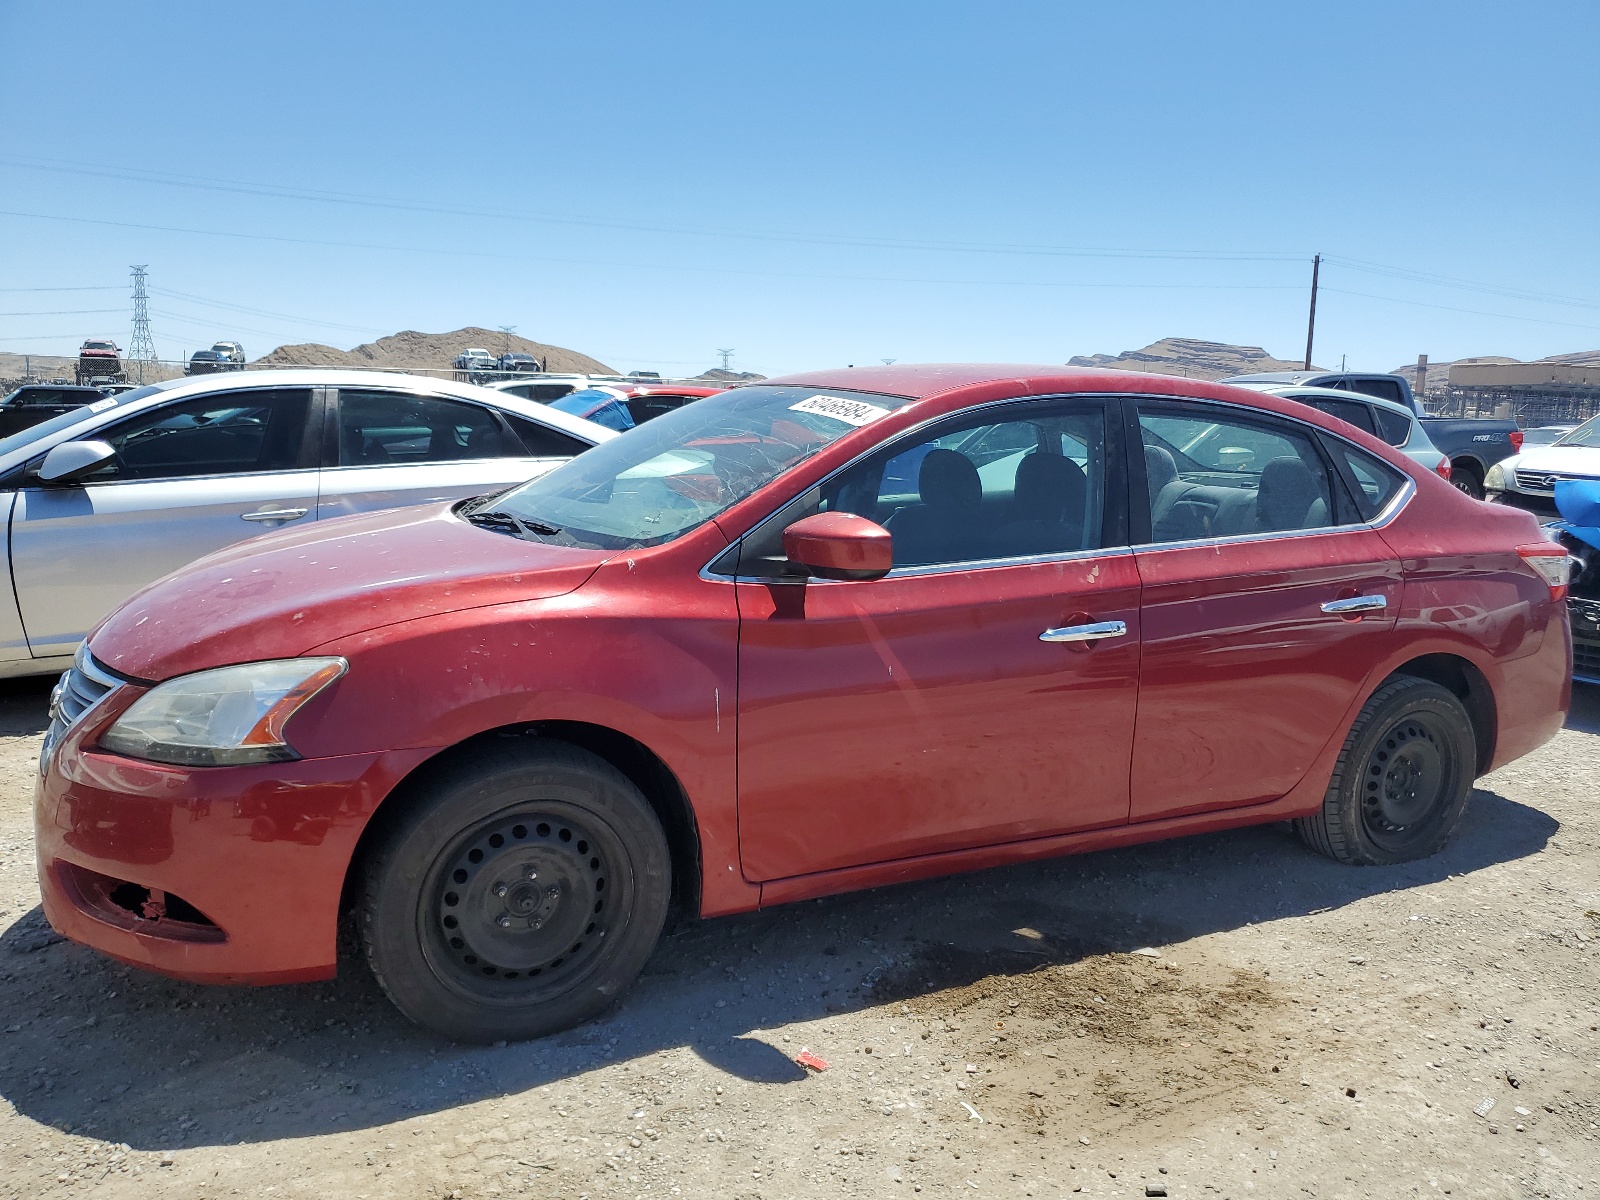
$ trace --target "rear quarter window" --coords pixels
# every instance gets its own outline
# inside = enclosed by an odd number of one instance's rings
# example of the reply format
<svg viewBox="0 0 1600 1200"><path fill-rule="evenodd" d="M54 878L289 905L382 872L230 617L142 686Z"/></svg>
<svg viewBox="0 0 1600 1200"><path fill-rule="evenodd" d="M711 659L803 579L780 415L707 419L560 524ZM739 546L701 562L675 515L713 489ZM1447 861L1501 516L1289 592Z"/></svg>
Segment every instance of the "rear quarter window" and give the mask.
<svg viewBox="0 0 1600 1200"><path fill-rule="evenodd" d="M1407 479L1404 474L1373 456L1343 441L1327 439L1329 449L1341 466L1347 468L1354 486L1354 499L1362 520L1372 520L1382 512L1400 491Z"/></svg>
<svg viewBox="0 0 1600 1200"><path fill-rule="evenodd" d="M507 412L502 412L531 456L538 457L572 457L589 448L589 444L575 437L527 418Z"/></svg>
<svg viewBox="0 0 1600 1200"><path fill-rule="evenodd" d="M1410 437L1412 424L1411 419L1403 414L1374 406L1372 411L1377 427L1378 436L1388 444L1398 447L1405 445Z"/></svg>

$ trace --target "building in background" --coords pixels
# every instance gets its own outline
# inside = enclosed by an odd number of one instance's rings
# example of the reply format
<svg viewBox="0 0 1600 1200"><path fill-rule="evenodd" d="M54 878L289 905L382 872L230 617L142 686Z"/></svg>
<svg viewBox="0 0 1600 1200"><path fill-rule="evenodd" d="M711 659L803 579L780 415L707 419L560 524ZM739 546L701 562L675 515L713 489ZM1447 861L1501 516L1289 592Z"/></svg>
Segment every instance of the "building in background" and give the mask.
<svg viewBox="0 0 1600 1200"><path fill-rule="evenodd" d="M1442 416L1515 416L1523 427L1582 421L1600 412L1600 363L1586 364L1542 361L1522 363L1455 363L1449 367L1447 388L1436 408Z"/></svg>

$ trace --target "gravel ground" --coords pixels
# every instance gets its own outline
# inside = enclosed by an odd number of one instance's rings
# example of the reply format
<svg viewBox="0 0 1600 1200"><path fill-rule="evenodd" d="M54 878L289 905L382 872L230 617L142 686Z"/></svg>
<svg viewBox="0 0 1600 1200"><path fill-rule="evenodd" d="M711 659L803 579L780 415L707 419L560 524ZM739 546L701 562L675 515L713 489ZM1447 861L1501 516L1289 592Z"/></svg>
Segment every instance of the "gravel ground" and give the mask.
<svg viewBox="0 0 1600 1200"><path fill-rule="evenodd" d="M398 1019L359 966L326 984L255 990L202 988L140 974L53 938L38 913L29 809L46 689L32 683L0 687L0 1196L193 1197L764 1197L958 1195L1021 1197L1600 1197L1600 818L1600 689L1580 688L1569 728L1540 752L1481 781L1459 837L1435 859L1395 869L1347 869L1314 857L1279 826L1253 829L889 889L683 927L665 939L640 983L606 1018L563 1036L511 1047L461 1048L426 1037ZM817 1074L793 1063L803 1048L830 1064Z"/></svg>

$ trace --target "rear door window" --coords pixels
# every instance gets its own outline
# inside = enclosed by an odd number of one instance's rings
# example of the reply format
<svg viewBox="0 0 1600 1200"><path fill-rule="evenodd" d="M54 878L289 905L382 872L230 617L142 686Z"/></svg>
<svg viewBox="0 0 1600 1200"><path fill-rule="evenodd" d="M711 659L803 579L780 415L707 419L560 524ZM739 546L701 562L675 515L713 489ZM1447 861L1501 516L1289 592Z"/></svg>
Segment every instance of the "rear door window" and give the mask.
<svg viewBox="0 0 1600 1200"><path fill-rule="evenodd" d="M524 447L507 433L491 410L464 401L392 391L339 389L338 463L342 466L400 465L524 456Z"/></svg>
<svg viewBox="0 0 1600 1200"><path fill-rule="evenodd" d="M1152 541L1159 543L1322 528L1335 525L1334 490L1325 462L1308 434L1286 424L1259 422L1224 411L1163 404L1139 405L1139 415L1149 499Z"/></svg>

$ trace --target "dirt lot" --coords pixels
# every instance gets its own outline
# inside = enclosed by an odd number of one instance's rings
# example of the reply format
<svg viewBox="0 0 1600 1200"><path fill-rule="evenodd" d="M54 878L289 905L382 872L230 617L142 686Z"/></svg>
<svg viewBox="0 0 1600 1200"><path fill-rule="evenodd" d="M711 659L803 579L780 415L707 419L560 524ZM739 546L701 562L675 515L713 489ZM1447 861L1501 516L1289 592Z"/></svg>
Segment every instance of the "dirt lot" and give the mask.
<svg viewBox="0 0 1600 1200"><path fill-rule="evenodd" d="M1569 729L1537 755L1483 780L1460 836L1440 857L1401 869L1345 869L1315 857L1275 826L880 891L682 928L665 940L640 985L603 1021L542 1043L463 1050L405 1026L358 968L327 984L255 991L196 988L136 973L51 937L38 915L28 808L46 693L41 685L8 685L0 704L0 1196L663 1197L959 1196L1212 1197L1600 1197L1600 690L1582 687ZM811 1075L791 1061L805 1047L832 1065Z"/></svg>

